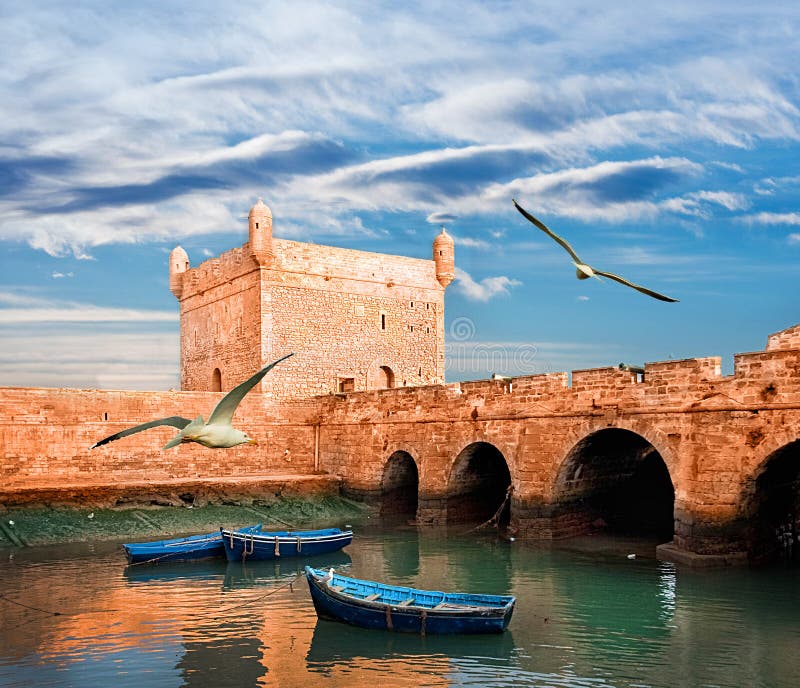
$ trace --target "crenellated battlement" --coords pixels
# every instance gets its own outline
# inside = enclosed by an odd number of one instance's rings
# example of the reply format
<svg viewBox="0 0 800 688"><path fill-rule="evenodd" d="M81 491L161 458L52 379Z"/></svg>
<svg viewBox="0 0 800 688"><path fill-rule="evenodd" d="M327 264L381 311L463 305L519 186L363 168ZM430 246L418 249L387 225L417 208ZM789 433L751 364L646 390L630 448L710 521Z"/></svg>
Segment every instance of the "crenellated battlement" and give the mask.
<svg viewBox="0 0 800 688"><path fill-rule="evenodd" d="M735 355L735 375L722 376L720 356L646 363L643 374L614 367L606 367L573 371L571 385L566 372L517 377L500 380L482 380L377 392L365 391L335 397L328 403L332 414L350 413L365 418L385 410L395 420L426 415L429 419L451 417L459 413L466 421L476 408L478 418L488 413L501 416L583 414L607 408L653 412L680 409L690 411L695 408L761 406L770 403L800 403L800 349L739 354Z"/></svg>

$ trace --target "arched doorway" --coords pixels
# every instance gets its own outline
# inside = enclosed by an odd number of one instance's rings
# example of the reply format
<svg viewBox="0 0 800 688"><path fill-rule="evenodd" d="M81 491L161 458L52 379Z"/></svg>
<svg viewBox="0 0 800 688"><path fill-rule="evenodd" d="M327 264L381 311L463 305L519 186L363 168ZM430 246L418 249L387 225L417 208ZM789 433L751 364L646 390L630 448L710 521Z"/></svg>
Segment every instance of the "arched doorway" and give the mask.
<svg viewBox="0 0 800 688"><path fill-rule="evenodd" d="M395 451L389 458L384 469L381 485L381 499L380 512L382 516L397 518L415 518L418 504L418 492L419 480L417 466L413 458L407 451Z"/></svg>
<svg viewBox="0 0 800 688"><path fill-rule="evenodd" d="M447 523L472 522L482 523L493 517L504 504L503 510L499 514L497 523L500 527L508 525L510 518L510 499L506 499L511 482L511 477L504 455L493 445L486 442L476 442L464 448L457 457L452 468L448 482Z"/></svg>
<svg viewBox="0 0 800 688"><path fill-rule="evenodd" d="M657 450L646 439L634 432L617 428L609 428L592 433L575 445L562 465L556 484L554 496L553 530L556 537L579 535L597 529L602 529L615 534L652 537L661 543L671 541L674 533L674 487L667 467Z"/></svg>
<svg viewBox="0 0 800 688"><path fill-rule="evenodd" d="M368 377L368 389L385 389L395 387L395 375L391 367L385 365L381 366L371 366Z"/></svg>
<svg viewBox="0 0 800 688"><path fill-rule="evenodd" d="M219 368L214 368L212 375L212 380L211 391L216 392L222 391L221 372Z"/></svg>
<svg viewBox="0 0 800 688"><path fill-rule="evenodd" d="M746 535L748 552L751 559L760 562L780 559L800 561L800 467L800 439L781 447L770 455L746 489L742 509L747 524Z"/></svg>

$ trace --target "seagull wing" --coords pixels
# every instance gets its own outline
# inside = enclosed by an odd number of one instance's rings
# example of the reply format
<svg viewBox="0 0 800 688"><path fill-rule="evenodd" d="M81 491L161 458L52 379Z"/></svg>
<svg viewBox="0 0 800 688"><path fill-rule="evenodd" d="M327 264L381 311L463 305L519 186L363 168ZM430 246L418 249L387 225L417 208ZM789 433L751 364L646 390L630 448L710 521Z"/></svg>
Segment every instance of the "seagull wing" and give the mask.
<svg viewBox="0 0 800 688"><path fill-rule="evenodd" d="M557 235L540 221L526 211L512 199L515 207L523 216L536 226L547 234L564 248L568 252L575 262L581 264L583 263L569 243L565 240Z"/></svg>
<svg viewBox="0 0 800 688"><path fill-rule="evenodd" d="M90 447L90 450L110 442L154 427L163 426L170 426L182 429L191 423L192 420L177 416L164 418L155 420L126 429L111 435L97 442Z"/></svg>
<svg viewBox="0 0 800 688"><path fill-rule="evenodd" d="M263 368L247 380L235 387L222 398L215 407L210 416L207 423L208 425L217 424L226 424L230 425L236 409L246 394L276 365L295 354L291 353L277 360Z"/></svg>
<svg viewBox="0 0 800 688"><path fill-rule="evenodd" d="M679 300L672 298L626 280L618 275L594 269L595 274L603 276L627 286L656 299L667 302L678 302Z"/></svg>

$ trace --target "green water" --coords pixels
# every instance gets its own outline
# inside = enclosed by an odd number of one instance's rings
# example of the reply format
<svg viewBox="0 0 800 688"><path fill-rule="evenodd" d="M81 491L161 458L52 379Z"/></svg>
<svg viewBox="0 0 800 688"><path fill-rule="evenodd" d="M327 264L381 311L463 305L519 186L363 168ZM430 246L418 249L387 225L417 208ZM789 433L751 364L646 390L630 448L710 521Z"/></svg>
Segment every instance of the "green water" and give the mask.
<svg viewBox="0 0 800 688"><path fill-rule="evenodd" d="M655 560L653 543L589 538L549 547L482 536L357 527L354 543L343 552L310 562L319 567L334 566L355 576L426 588L516 595L517 604L508 632L497 636L419 637L364 630L317 620L304 579L291 580L302 570L303 560L247 564L207 563L127 567L118 543L101 542L0 551L0 686L371 686L796 686L800 683L800 571L797 566L694 571Z"/></svg>

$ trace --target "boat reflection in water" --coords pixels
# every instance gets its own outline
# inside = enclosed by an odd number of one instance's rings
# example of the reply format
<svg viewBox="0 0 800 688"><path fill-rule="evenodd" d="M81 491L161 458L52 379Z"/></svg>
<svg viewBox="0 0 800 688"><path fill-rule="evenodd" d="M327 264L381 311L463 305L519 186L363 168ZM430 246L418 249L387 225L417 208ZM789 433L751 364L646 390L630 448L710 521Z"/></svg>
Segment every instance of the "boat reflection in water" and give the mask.
<svg viewBox="0 0 800 688"><path fill-rule="evenodd" d="M227 562L227 566L224 570L224 578L223 589L228 590L233 590L263 586L273 586L283 581L298 577L297 584L301 584L300 576L304 576L304 567L308 565L325 569L333 568L346 570L351 565L351 558L348 553L341 551L308 557L279 560L239 562Z"/></svg>
<svg viewBox="0 0 800 688"><path fill-rule="evenodd" d="M145 584L155 582L171 582L178 583L182 581L205 581L222 583L225 577L227 566L227 562L223 559L217 560L207 560L187 563L187 562L164 563L143 566L131 565L125 567L122 575L129 584Z"/></svg>
<svg viewBox="0 0 800 688"><path fill-rule="evenodd" d="M490 664L495 660L506 665L516 649L511 629L502 634L480 635L421 635L378 632L318 618L306 657L306 667L309 672L328 674L341 672L345 673L374 669L376 660L380 661L384 671L391 670L407 679L420 677L409 685L430 685L431 677L438 676L444 680L458 665L467 663Z"/></svg>

